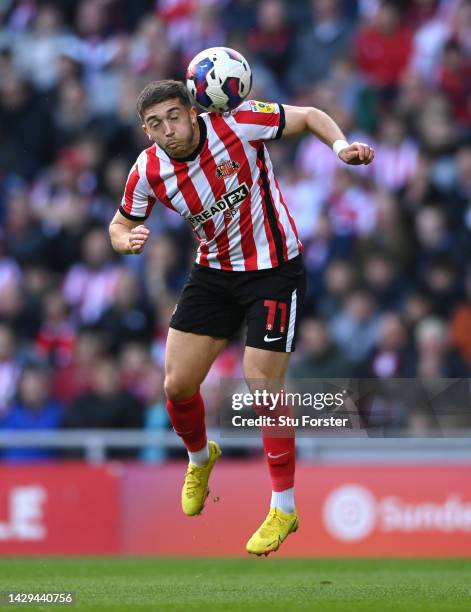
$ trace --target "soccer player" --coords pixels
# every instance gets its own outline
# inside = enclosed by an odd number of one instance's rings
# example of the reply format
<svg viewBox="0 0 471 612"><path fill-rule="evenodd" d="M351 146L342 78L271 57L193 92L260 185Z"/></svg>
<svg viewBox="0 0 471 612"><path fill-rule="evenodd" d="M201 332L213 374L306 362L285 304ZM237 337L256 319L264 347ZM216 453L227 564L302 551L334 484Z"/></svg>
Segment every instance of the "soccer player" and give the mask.
<svg viewBox="0 0 471 612"><path fill-rule="evenodd" d="M294 351L298 320L305 289L305 273L302 260L302 248L294 221L283 199L265 143L270 140L311 132L334 151L344 163L354 165L371 163L375 153L369 145L356 142L348 145L341 130L329 116L316 108L247 101L229 114L197 113L184 84L173 80L150 82L138 96L137 107L144 131L152 145L140 154L129 175L121 205L109 226L113 249L122 254L140 254L149 240L149 231L144 224L156 202L178 213L190 222L199 244L196 260L171 319L166 348L165 383L168 413L175 432L180 436L188 452L189 462L182 490L182 509L186 515L197 515L202 511L208 492L209 476L221 453L219 444L206 438L204 402L199 390L213 362L246 317L247 324L246 345L243 358L244 375L250 387L253 381L283 380L290 355ZM299 526L294 497L295 449L294 436L270 437L265 428L261 434L272 483L271 508L264 522L247 543L247 552L259 555L277 550L286 537Z"/></svg>

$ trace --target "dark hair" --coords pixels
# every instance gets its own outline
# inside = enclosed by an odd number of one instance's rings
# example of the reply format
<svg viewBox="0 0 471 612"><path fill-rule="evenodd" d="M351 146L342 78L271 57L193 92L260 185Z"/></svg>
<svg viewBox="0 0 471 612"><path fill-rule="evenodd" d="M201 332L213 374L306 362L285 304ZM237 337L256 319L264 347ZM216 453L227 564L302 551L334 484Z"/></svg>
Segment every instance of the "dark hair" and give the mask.
<svg viewBox="0 0 471 612"><path fill-rule="evenodd" d="M185 107L190 108L192 103L188 90L183 82L169 79L165 80L155 81L148 83L140 93L137 99L137 110L142 120L146 109L153 105L174 98L179 99Z"/></svg>

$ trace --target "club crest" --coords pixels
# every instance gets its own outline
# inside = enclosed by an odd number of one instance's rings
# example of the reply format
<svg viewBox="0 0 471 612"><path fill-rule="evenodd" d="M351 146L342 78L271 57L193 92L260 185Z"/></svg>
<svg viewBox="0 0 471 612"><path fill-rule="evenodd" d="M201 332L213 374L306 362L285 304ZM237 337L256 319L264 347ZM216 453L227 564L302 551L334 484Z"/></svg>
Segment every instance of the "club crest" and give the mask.
<svg viewBox="0 0 471 612"><path fill-rule="evenodd" d="M225 160L217 165L216 172L217 178L224 178L232 175L236 173L240 167L240 165L238 162L231 160Z"/></svg>

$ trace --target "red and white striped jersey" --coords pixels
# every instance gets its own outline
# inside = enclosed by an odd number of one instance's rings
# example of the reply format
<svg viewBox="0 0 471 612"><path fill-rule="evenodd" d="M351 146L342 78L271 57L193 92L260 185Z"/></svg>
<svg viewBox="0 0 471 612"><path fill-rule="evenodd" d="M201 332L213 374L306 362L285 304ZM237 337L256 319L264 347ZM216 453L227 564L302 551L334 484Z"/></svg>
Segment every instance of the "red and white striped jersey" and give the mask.
<svg viewBox="0 0 471 612"><path fill-rule="evenodd" d="M272 268L294 257L302 251L296 227L282 196L264 141L281 137L284 126L284 111L281 105L247 100L233 112L224 114L205 113L199 116L200 140L198 147L189 158L177 160L169 157L165 151L155 144L142 152L130 172L119 211L131 220L147 219L156 201L180 214L190 222L199 244L196 261L202 265L225 270L244 271Z"/></svg>

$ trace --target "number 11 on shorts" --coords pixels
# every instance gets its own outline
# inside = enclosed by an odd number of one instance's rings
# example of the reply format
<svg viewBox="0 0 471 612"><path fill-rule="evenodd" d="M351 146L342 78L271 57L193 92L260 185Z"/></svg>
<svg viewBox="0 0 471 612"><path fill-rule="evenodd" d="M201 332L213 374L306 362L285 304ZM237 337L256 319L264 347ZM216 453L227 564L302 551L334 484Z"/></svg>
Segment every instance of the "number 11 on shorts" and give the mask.
<svg viewBox="0 0 471 612"><path fill-rule="evenodd" d="M276 312L278 308L281 312L280 319L280 325L279 329L280 333L284 333L286 325L286 318L287 310L286 303L273 300L264 300L264 306L268 309L266 323L266 330L272 331L274 327Z"/></svg>

